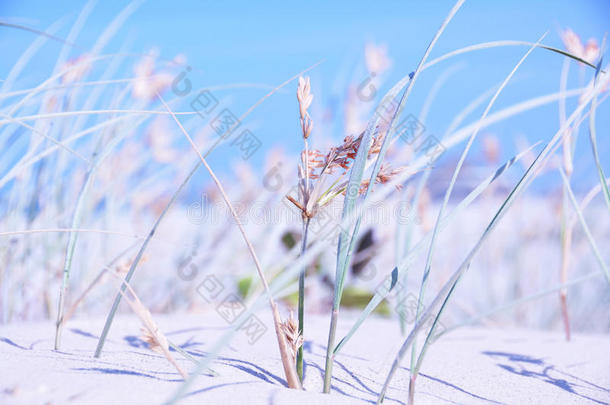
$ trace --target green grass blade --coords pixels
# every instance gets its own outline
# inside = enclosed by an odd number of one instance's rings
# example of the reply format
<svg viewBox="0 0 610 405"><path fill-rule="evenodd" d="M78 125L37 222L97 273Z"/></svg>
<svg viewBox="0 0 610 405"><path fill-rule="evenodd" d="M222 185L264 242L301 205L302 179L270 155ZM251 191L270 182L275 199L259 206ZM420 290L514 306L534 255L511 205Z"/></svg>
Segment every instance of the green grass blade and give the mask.
<svg viewBox="0 0 610 405"><path fill-rule="evenodd" d="M75 249L79 233L74 231L70 231L68 243L66 249L63 272L62 283L60 289L56 327L55 341L54 346L55 350L59 350L61 341L61 334L64 322L64 315L65 297L67 292L70 273ZM96 148L94 154L97 157L89 169L82 187L77 198L77 202L74 211L71 224L71 229L78 229L83 215L84 203L96 170L101 163L110 153L119 142L123 139L125 135L116 138L107 145L101 153L98 153L102 146L101 139Z"/></svg>
<svg viewBox="0 0 610 405"><path fill-rule="evenodd" d="M63 318L64 314L65 298L67 291L72 261L78 236L78 232L70 232L64 260L63 274L59 297L54 347L55 351L60 349L62 327L64 322ZM88 171L87 176L79 194L72 218L71 228L75 229L79 227L83 209L84 201L90 186L93 176L94 167L90 167Z"/></svg>
<svg viewBox="0 0 610 405"><path fill-rule="evenodd" d="M377 123L377 119L372 119L369 123L363 137L351 170L345 195L342 216L342 220L353 214L355 205L359 195L359 191L367 161L368 152L370 148L372 137ZM339 233L338 249L334 299L333 304L333 308L338 307L342 291L348 259L347 235L343 232Z"/></svg>
<svg viewBox="0 0 610 405"><path fill-rule="evenodd" d="M570 58L594 69L597 67L589 62L579 57L564 50L544 45L543 44L511 40L503 40L499 41L494 41L472 45L455 50L441 56L431 61L424 66L424 70L445 60L458 55L475 51L499 47L512 46L523 46L532 47L532 46L544 49Z"/></svg>
<svg viewBox="0 0 610 405"><path fill-rule="evenodd" d="M334 345L338 315L346 272L350 254L349 251L352 247L348 239L348 234L341 229L338 241L335 282L334 289L334 293L329 331L325 367L325 373L323 391L326 393L330 392L333 358L331 349ZM345 195L343 213L342 211L342 220L345 224L347 217L351 218L354 213L354 207L359 195L359 191L367 161L368 153L371 143L372 135L375 130L377 121L374 116L369 123L364 133L354 162L351 170ZM357 225L354 225L353 232L357 232Z"/></svg>
<svg viewBox="0 0 610 405"><path fill-rule="evenodd" d="M353 249L358 235L362 217L357 217L350 237L341 232L339 240L335 289L327 349L323 392L330 393L335 340L336 326L344 279ZM363 200L367 199L374 184L393 134L395 119L402 111L415 83L421 72L423 66L436 43L453 17L461 7L465 0L458 0L448 14L428 46L415 71L406 85L405 90L389 124L389 129L385 136L379 153L375 162ZM350 215L359 192L362 175L365 168L370 145L366 135L371 136L376 127L369 124L358 151L346 193L346 200L349 204L344 207L343 217ZM378 122L380 117L376 114L371 122ZM359 177L358 182L352 182L352 175L355 171L355 180ZM349 240L349 246L345 246L346 240ZM356 172L357 164L361 165ZM349 212L344 210L350 208Z"/></svg>
<svg viewBox="0 0 610 405"><path fill-rule="evenodd" d="M440 221L443 215L450 198L458 176L465 161L467 155L472 145L482 126L482 122L486 117L500 94L525 60L534 50L536 46L532 46L518 62L504 80L488 104L470 137L464 150L457 164L447 189L433 230L432 237L428 251L418 297L416 313L416 321L419 317L421 312L428 279L431 269L431 264ZM413 366L415 364L417 345L415 340L412 347L411 368L411 372L413 376L417 375L418 368ZM546 33L535 43L538 44L546 37ZM422 352L426 348L425 344Z"/></svg>

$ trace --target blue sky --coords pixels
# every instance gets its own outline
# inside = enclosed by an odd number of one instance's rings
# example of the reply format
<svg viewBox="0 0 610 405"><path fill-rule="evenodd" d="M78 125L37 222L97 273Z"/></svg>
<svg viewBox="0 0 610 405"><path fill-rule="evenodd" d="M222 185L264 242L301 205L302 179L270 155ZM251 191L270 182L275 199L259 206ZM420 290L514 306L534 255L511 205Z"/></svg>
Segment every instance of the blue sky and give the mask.
<svg viewBox="0 0 610 405"><path fill-rule="evenodd" d="M267 2L149 1L141 4L104 51L113 52L126 45L132 52L145 52L156 46L167 59L183 53L194 68L191 78L196 87L239 82L277 84L323 58L323 63L311 73L315 102L324 107L345 83L346 77L342 73L361 63L363 46L368 41L387 44L393 67L385 83L389 85L414 69L429 42L452 6L454 1L352 2ZM466 2L449 26L433 52L433 57L466 45L495 40L511 39L535 42L548 29L546 44L561 47L559 31L569 26L585 40L594 36L599 42L610 27L610 1L519 1L501 2L477 0ZM456 113L466 104L487 89L503 80L527 49L522 47L509 47L479 52L455 58L423 73L407 106L408 111L418 112L425 96L439 74L454 65L460 69L443 89L433 106L426 128L433 133L442 133ZM286 91L275 95L249 118L248 124L262 141L264 151L278 145L295 152L300 146L294 85ZM562 57L538 49L525 63L498 101L494 110L537 96L558 91ZM74 1L0 1L0 15L3 20L43 30L62 18L64 27L55 34L64 38L85 3ZM558 111L555 103L488 128L501 139L505 158L515 152L514 138L522 135L531 140L549 139L558 127ZM31 33L0 27L0 76L4 77L22 52L35 38ZM120 2L99 2L76 43L83 48L91 47L106 26L121 10ZM18 87L26 87L47 77L61 45L49 42ZM219 93L219 97L229 97L232 109L239 114L265 93L260 88ZM575 174L594 181L592 162L583 126ZM606 135L610 124L609 105L602 105L598 114L599 144L601 153L610 151L610 138ZM212 162L223 171L237 158L229 147L222 147L212 155ZM573 63L569 88L578 86L579 68ZM258 153L251 162L259 165L265 153ZM467 122L474 120L481 113L475 113ZM344 134L334 133L337 139Z"/></svg>

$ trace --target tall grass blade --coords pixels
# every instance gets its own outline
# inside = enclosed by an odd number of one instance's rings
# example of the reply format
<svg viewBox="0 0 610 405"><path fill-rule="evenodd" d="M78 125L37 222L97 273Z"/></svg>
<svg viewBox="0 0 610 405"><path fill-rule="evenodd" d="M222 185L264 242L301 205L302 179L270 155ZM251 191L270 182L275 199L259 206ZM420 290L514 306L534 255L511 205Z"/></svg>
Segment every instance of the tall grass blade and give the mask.
<svg viewBox="0 0 610 405"><path fill-rule="evenodd" d="M62 283L60 289L54 346L55 350L59 350L61 342L61 334L64 322L65 301L74 253L79 233L71 231L66 249L63 271ZM89 169L82 187L78 196L72 219L71 228L75 229L79 228L83 213L84 205L96 169L116 145L122 137L120 135L108 144L102 153L98 153L102 146L101 141L98 144L93 155L97 157Z"/></svg>
<svg viewBox="0 0 610 405"><path fill-rule="evenodd" d="M481 128L481 123L486 117L497 99L510 80L524 61L536 47L532 46L514 67L504 80L489 102L472 134L469 139L465 148L457 164L447 189L433 230L432 237L426 258L425 265L417 301L416 318L417 320L421 313L424 297L431 268L432 259L440 221L448 203L459 174L464 163L467 155L473 143ZM412 347L411 368L411 384L414 384L418 372L418 368L414 367L416 356L417 343L415 339ZM546 33L535 43L538 44L546 37ZM414 392L411 388L410 392Z"/></svg>
<svg viewBox="0 0 610 405"><path fill-rule="evenodd" d="M344 280L350 258L358 235L361 218L357 219L352 231L347 234L341 233L339 238L335 287L326 358L323 392L330 393L334 355L335 336L338 314L342 294ZM454 5L436 33L426 50L410 80L406 86L405 90L389 124L389 129L384 139L372 172L368 186L365 192L364 199L366 200L374 184L389 145L395 120L404 107L404 103L408 98L415 82L419 76L423 66L436 43L453 17L461 7L465 0L458 0ZM345 199L343 217L350 215L359 193L362 175L368 154L369 139L375 129L375 124L369 124L358 151L350 177ZM370 122L375 123L380 119L375 117ZM346 248L345 244L349 239L349 243Z"/></svg>

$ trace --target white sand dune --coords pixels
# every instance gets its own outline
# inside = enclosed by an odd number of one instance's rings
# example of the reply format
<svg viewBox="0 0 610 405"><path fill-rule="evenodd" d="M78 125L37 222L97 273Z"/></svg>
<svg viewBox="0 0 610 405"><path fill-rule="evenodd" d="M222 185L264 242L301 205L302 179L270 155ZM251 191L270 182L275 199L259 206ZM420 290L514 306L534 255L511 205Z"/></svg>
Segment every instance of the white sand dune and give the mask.
<svg viewBox="0 0 610 405"><path fill-rule="evenodd" d="M567 344L561 334L523 330L507 330L471 328L453 332L440 339L430 349L417 383L416 404L610 404L610 337L600 335L577 335ZM12 324L0 327L0 404L115 404L163 404L181 383L180 376L164 357L149 350L140 338L139 321L133 317L117 317L102 357L98 360L91 357L104 319L77 319L67 324L61 351L52 351L54 326L51 322ZM401 339L395 320L371 318L337 357L334 370L333 392L330 396L321 394L328 317L311 316L307 319L306 367L305 392L286 389L270 316L264 313L258 315L268 326L267 332L251 346L245 336L239 333L212 366L219 376L199 376L182 403L213 404L343 404L374 403ZM195 356L203 356L228 326L216 312L198 315L156 316L157 322L168 338ZM391 384L385 403L406 403L408 384L407 360ZM340 325L339 337L348 329L350 316L346 313ZM187 370L194 364L175 353L176 359Z"/></svg>

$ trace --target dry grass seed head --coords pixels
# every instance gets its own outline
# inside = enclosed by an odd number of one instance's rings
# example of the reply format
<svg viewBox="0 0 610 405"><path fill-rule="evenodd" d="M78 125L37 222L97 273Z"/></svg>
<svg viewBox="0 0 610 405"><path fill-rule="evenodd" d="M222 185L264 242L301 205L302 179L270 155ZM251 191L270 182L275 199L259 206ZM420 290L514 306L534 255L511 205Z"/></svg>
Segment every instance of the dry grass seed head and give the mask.
<svg viewBox="0 0 610 405"><path fill-rule="evenodd" d="M282 323L282 330L286 337L287 342L289 346L290 353L294 361L296 361L296 356L297 352L302 345L304 341L303 336L299 332L297 323L293 316L292 310L288 319Z"/></svg>
<svg viewBox="0 0 610 405"><path fill-rule="evenodd" d="M307 111L311 104L313 99L313 94L311 94L310 80L309 77L304 78L299 76L299 82L297 90L297 97L299 104L299 110L303 136L306 140L308 138L313 128L313 122L310 117L308 111Z"/></svg>

